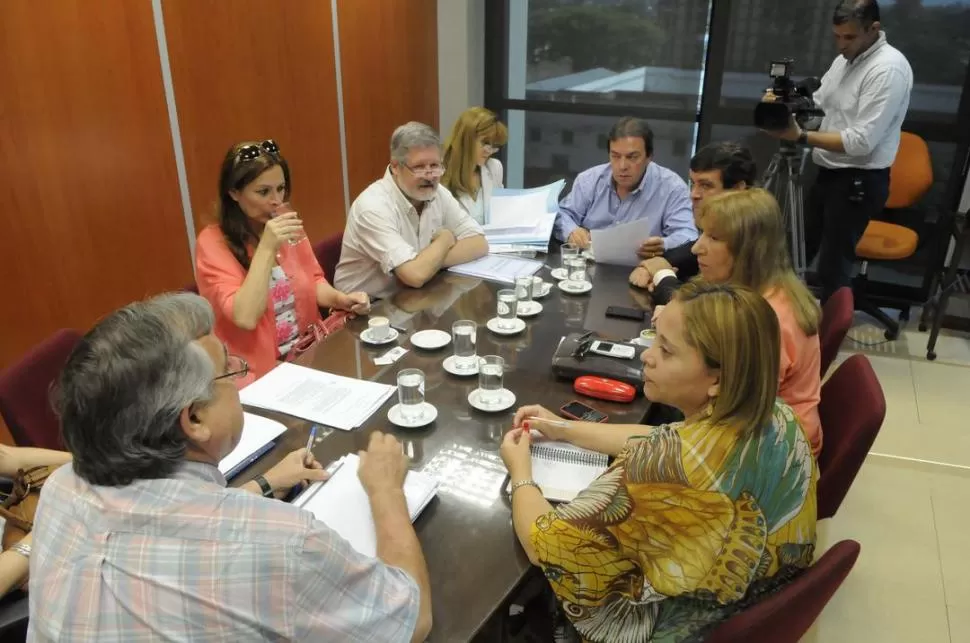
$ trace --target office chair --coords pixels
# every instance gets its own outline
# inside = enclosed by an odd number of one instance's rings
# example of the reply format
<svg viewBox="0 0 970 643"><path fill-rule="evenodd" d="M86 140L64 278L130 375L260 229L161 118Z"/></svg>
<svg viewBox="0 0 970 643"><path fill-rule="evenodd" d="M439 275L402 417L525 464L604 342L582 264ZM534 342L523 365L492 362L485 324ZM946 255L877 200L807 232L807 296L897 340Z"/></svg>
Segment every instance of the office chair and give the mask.
<svg viewBox="0 0 970 643"><path fill-rule="evenodd" d="M771 595L716 627L704 640L708 643L798 643L804 633L808 630L852 569L861 550L860 544L850 539L835 544L818 560L789 583Z"/></svg>
<svg viewBox="0 0 970 643"><path fill-rule="evenodd" d="M851 288L843 287L836 291L826 302L823 308L818 334L819 336L821 353L820 374L822 378L834 360L843 341L852 323L854 311L854 300Z"/></svg>
<svg viewBox="0 0 970 643"><path fill-rule="evenodd" d="M314 253L324 273L325 278L332 284L334 279L336 268L340 258L342 248L343 230L324 239L313 246Z"/></svg>
<svg viewBox="0 0 970 643"><path fill-rule="evenodd" d="M868 261L899 261L907 259L915 253L919 239L916 232L904 226L876 220L871 220L856 247L856 256L863 261L860 272L853 282L853 291L856 309L865 312L880 322L887 328L885 336L888 341L896 339L900 331L900 322L908 321L910 302L900 301L891 306L900 310L899 321L892 319L877 305L866 296L868 281ZM927 144L920 136L902 131L899 149L890 174L890 192L885 209L911 208L924 196L933 183L932 164Z"/></svg>

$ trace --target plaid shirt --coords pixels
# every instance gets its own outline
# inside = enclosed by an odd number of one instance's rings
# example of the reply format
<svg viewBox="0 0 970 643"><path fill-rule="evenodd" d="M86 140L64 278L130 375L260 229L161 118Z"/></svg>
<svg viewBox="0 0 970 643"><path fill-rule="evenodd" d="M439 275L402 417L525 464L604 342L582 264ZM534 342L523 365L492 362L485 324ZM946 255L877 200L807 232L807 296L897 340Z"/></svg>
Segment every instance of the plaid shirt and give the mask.
<svg viewBox="0 0 970 643"><path fill-rule="evenodd" d="M361 555L309 512L237 489L226 489L224 477L211 465L186 461L172 478L137 481L125 487L94 486L80 479L68 465L59 469L46 482L36 516L30 570L30 641L88 642L197 641L409 641L416 625L420 590L405 572Z"/></svg>

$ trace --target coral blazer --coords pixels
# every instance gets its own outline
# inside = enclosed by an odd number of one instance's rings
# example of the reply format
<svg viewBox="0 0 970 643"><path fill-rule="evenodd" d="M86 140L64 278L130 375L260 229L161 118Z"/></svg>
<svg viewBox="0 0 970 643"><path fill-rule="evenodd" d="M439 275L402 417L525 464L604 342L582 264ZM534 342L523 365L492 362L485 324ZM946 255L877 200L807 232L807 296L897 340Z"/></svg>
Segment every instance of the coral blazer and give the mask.
<svg viewBox="0 0 970 643"><path fill-rule="evenodd" d="M227 346L230 353L240 356L248 362L251 374L258 378L276 366L279 357L274 306L269 295L266 308L255 329L246 331L234 323L232 314L235 296L242 285L247 273L231 252L218 225L210 225L200 232L196 246L196 277L200 294L210 302L215 312L215 333ZM327 282L308 239L304 237L297 245L281 245L278 261L288 278L295 297L295 308L300 334L304 333L313 323L321 321L316 295L317 284Z"/></svg>

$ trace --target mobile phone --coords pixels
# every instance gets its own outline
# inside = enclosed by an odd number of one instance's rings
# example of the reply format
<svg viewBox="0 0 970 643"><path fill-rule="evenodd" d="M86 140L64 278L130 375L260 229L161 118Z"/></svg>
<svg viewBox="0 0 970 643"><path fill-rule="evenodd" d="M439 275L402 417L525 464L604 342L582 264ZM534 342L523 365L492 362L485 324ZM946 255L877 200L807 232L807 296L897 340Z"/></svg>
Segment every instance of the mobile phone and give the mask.
<svg viewBox="0 0 970 643"><path fill-rule="evenodd" d="M597 340L590 345L589 352L610 357L625 359L633 359L636 355L636 350L633 346Z"/></svg>
<svg viewBox="0 0 970 643"><path fill-rule="evenodd" d="M575 420L599 423L605 422L608 418L607 414L601 412L579 401L573 401L560 408L560 413L564 416Z"/></svg>
<svg viewBox="0 0 970 643"><path fill-rule="evenodd" d="M643 321L646 316L646 311L640 309L615 306L609 306L606 310L605 317L610 317L628 319L638 321Z"/></svg>

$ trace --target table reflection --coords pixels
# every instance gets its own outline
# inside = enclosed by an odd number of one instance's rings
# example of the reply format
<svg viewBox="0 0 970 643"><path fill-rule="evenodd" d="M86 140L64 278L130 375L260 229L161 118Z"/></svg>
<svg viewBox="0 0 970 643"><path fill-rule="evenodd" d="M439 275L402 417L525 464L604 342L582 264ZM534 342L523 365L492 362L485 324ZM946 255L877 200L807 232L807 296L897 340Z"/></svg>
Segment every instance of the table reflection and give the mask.
<svg viewBox="0 0 970 643"><path fill-rule="evenodd" d="M506 477L506 470L496 450L479 449L456 442L439 451L421 471L435 477L439 483L439 493L456 497L469 505L489 509L501 496Z"/></svg>

